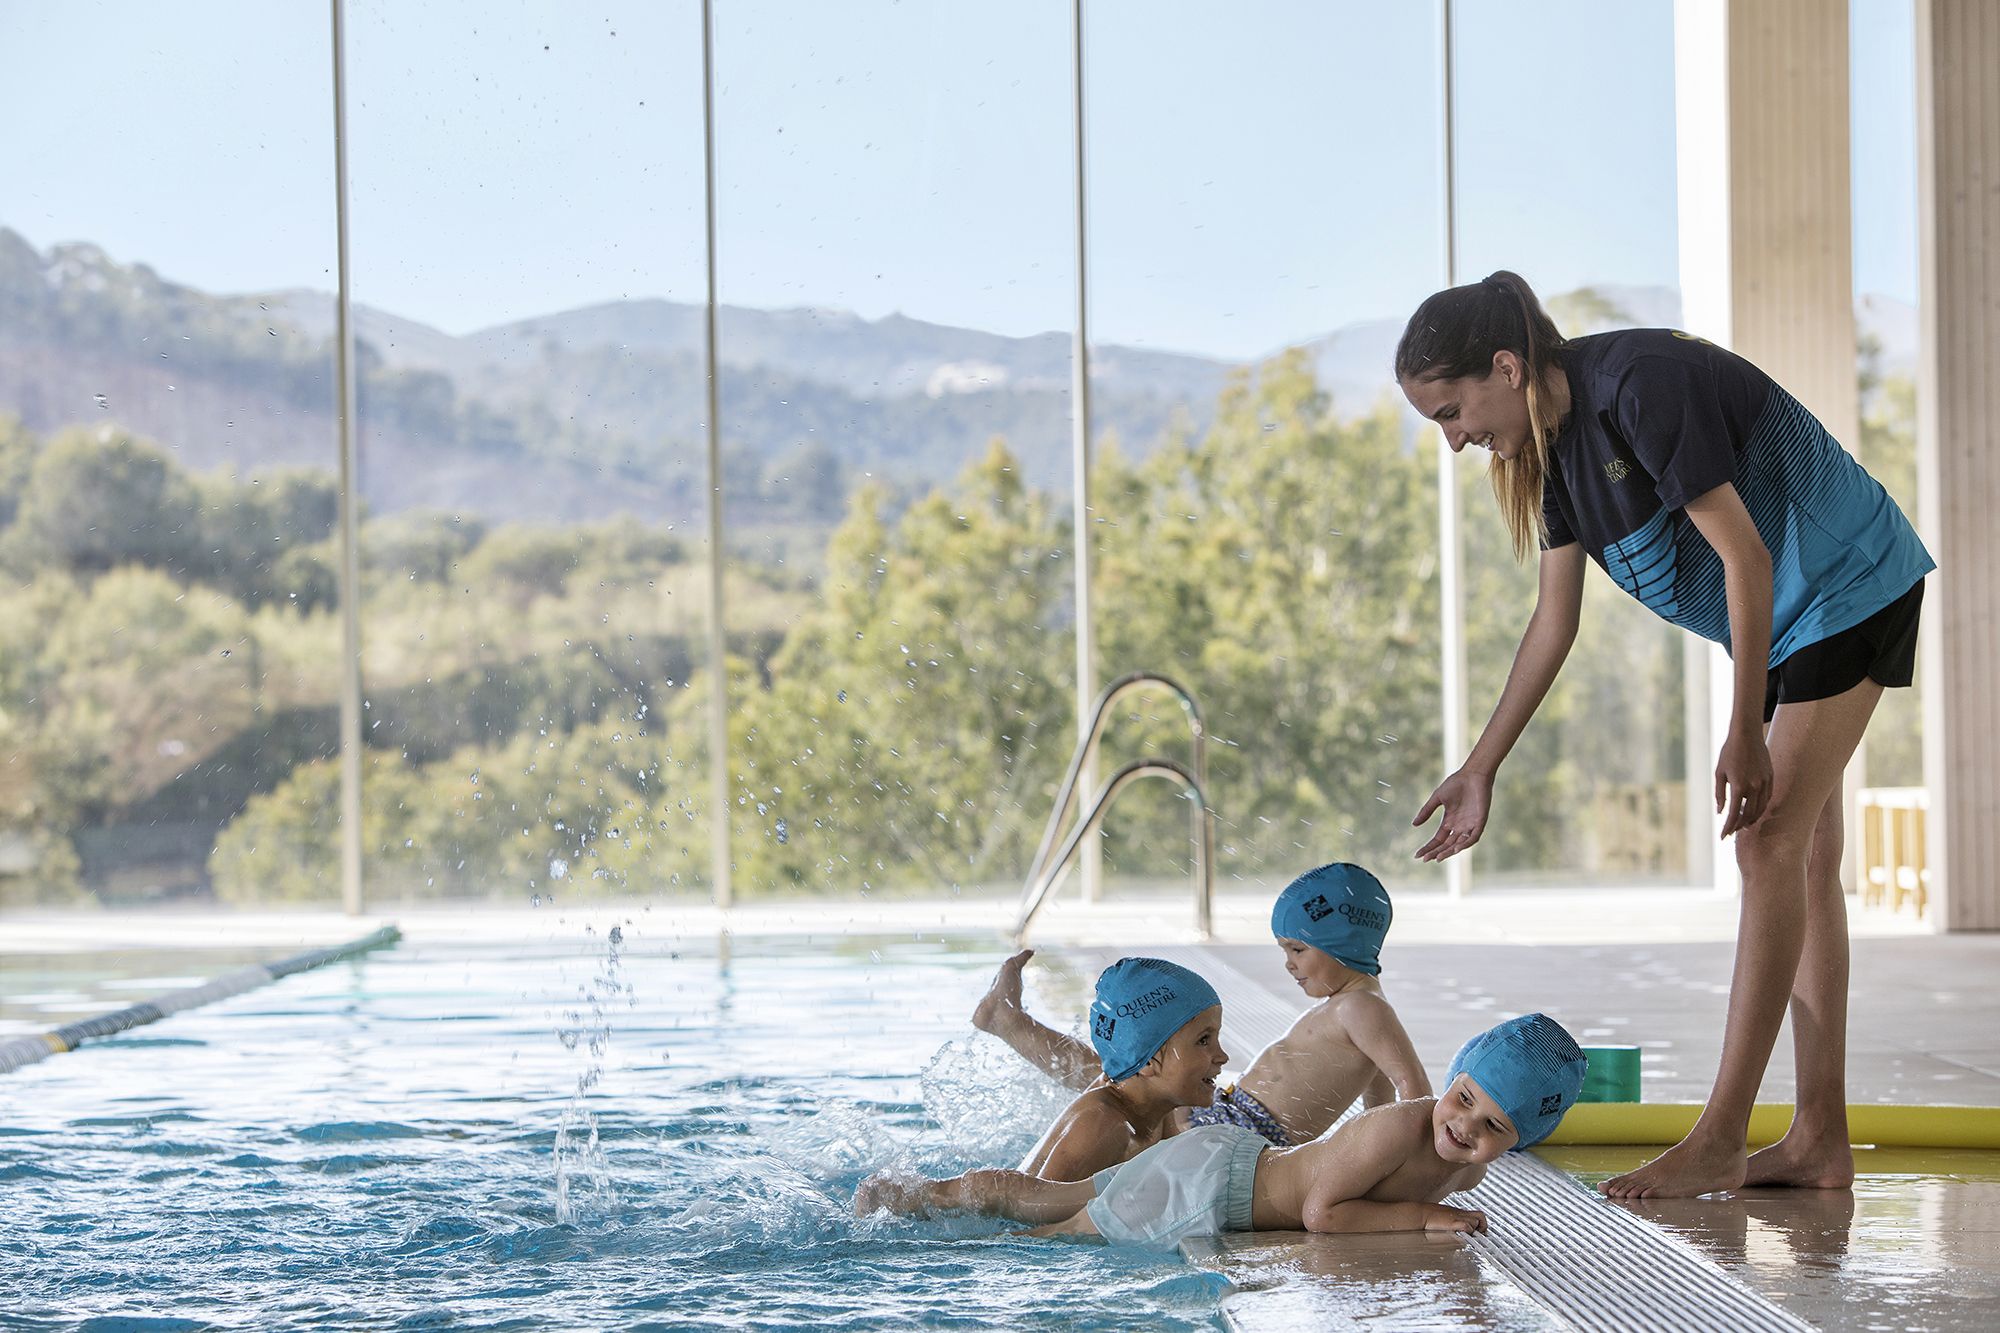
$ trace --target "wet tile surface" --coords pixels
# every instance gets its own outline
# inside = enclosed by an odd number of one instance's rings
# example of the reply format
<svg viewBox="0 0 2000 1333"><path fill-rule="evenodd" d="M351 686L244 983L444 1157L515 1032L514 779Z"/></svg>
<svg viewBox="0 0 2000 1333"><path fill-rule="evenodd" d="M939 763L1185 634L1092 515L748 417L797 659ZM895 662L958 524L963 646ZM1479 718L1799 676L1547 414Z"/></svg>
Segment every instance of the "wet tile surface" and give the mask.
<svg viewBox="0 0 2000 1333"><path fill-rule="evenodd" d="M1441 1076L1457 1046L1476 1032L1510 1014L1540 1010L1564 1022L1583 1044L1631 1044L1641 1047L1643 1101L1704 1100L1719 1061L1733 946L1723 942L1636 945L1393 944L1384 951L1382 982L1434 1079ZM1990 979L2000 975L2000 936L1929 936L1854 940L1849 1025L1849 1101L2000 1106L2000 1029ZM1212 951L1257 984L1296 1002L1299 997L1273 946L1224 945ZM1795 1092L1789 1027L1774 1050L1760 1101L1789 1102Z"/></svg>
<svg viewBox="0 0 2000 1333"><path fill-rule="evenodd" d="M1989 1330L2000 1328L2000 1154L1960 1150L1873 1149L1856 1152L1859 1177L1853 1191L1744 1191L1712 1198L1612 1204L1648 1222L1788 1313L1827 1330ZM1726 942L1655 945L1409 945L1385 952L1383 982L1435 1079L1464 1038L1506 1015L1540 1008L1563 1020L1587 1044L1640 1044L1646 1100L1695 1102L1705 1096L1717 1062L1732 948ZM1539 1329L1564 1327L1503 1271L1460 1241L1421 1236L1323 1237L1278 1233L1224 1237L1208 1259L1242 1289L1224 1307L1239 1329ZM2000 1104L2000 1023L1995 1023L1986 979L2000 974L2000 939L1981 937L1855 940L1850 1029L1850 1097L1854 1102ZM1304 1004L1271 946L1220 946L1213 950L1239 977L1295 1010ZM1542 1150L1545 1157L1588 1185L1639 1164L1653 1149L1568 1147ZM1789 1033L1782 1036L1761 1100L1787 1101L1792 1092ZM1668 1328L1658 1312L1633 1309L1630 1328Z"/></svg>
<svg viewBox="0 0 2000 1333"><path fill-rule="evenodd" d="M1568 1326L1545 1311L1496 1266L1473 1252L1462 1238L1419 1235L1318 1236L1305 1233L1253 1233L1220 1237L1207 1251L1190 1256L1224 1273L1239 1290L1224 1302L1224 1311L1232 1326L1247 1333L1269 1330L1332 1329L1428 1330L1477 1329L1524 1333L1562 1330Z"/></svg>

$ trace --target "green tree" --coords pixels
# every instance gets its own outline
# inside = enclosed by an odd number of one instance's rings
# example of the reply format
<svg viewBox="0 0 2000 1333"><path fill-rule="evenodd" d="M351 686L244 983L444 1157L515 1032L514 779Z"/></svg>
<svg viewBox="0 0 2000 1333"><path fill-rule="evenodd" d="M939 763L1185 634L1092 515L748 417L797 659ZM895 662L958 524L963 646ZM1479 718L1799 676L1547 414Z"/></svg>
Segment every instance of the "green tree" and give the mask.
<svg viewBox="0 0 2000 1333"><path fill-rule="evenodd" d="M8 563L18 569L56 568L96 574L131 562L184 572L198 554L199 538L196 489L162 449L109 427L96 429L74 428L60 433L35 457L6 539Z"/></svg>

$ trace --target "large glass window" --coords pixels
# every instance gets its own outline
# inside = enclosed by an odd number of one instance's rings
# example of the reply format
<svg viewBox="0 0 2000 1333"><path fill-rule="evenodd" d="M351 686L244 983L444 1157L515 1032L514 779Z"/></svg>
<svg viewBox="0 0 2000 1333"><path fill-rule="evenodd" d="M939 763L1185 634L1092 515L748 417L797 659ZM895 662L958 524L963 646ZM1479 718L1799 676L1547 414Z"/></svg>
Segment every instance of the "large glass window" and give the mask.
<svg viewBox="0 0 2000 1333"><path fill-rule="evenodd" d="M1211 732L1210 771L1221 876L1275 884L1328 860L1360 860L1397 885L1437 883L1436 871L1413 863L1411 818L1441 771L1436 475L1430 445L1404 417L1390 362L1404 316L1440 279L1439 39L1432 7L1299 3L1221 9L1192 3L1100 3L1087 7L1089 265L1098 450L1092 537L1099 677L1151 669L1179 679L1201 700ZM1162 879L1187 847L1184 808L1164 786L1121 805L1110 826L1109 869ZM1124 711L1107 739L1107 764L1145 750L1184 755L1186 727L1171 700L1150 699Z"/></svg>
<svg viewBox="0 0 2000 1333"><path fill-rule="evenodd" d="M478 894L524 903L584 891L699 892L710 860L704 769L706 698L690 688L704 653L706 598L700 26L696 7L631 4L499 11L480 3L411 6L355 0L348 7L350 231L358 343L365 872L373 899ZM326 799L334 776L323 770L276 794L241 854L254 867L290 854L299 811Z"/></svg>
<svg viewBox="0 0 2000 1333"><path fill-rule="evenodd" d="M1505 267L1526 277L1566 336L1585 335L1623 326L1672 326L1679 323L1672 4L1605 6L1581 0L1461 0L1454 5L1459 265L1462 282ZM1682 635L1593 569L1587 575L1582 626L1560 679L1499 775L1490 823L1474 864L1481 883L1684 881L1688 875ZM1535 559L1517 565L1482 468L1467 456L1458 469L1464 525L1469 701L1474 737L1497 700L1535 599ZM1520 88L1521 114L1497 112L1496 83Z"/></svg>
<svg viewBox="0 0 2000 1333"><path fill-rule="evenodd" d="M1914 523L1917 516L1916 425L1918 340L1914 14L1908 0L1855 0L1850 9L1853 242L1861 428L1856 455ZM1885 691L1865 740L1865 781L1870 787L1923 785L1921 679L1914 688Z"/></svg>
<svg viewBox="0 0 2000 1333"><path fill-rule="evenodd" d="M748 3L718 6L716 34L723 450L731 604L730 827L739 894L852 893L1019 884L1073 738L1074 619L1068 509L1071 256L1068 4L1002 6Z"/></svg>
<svg viewBox="0 0 2000 1333"><path fill-rule="evenodd" d="M0 138L0 625L0 903L200 899L260 891L233 871L226 846L245 813L335 754L338 640L332 540L337 502L329 289L334 262L329 30L324 9L210 2L161 7L92 3L0 10L0 112L13 130ZM296 811L331 838L332 805Z"/></svg>

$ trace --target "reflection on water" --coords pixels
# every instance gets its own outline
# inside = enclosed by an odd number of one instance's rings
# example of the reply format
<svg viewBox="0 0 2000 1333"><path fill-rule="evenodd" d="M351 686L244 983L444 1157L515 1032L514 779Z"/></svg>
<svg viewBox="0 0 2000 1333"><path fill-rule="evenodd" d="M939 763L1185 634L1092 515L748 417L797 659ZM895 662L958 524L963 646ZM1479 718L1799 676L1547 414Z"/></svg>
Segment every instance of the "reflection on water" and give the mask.
<svg viewBox="0 0 2000 1333"><path fill-rule="evenodd" d="M1792 1313L1828 1329L2000 1329L2000 1154L1966 1150L1861 1150L1856 1153L1859 1175L1852 1191L1746 1190L1703 1199L1626 1201L1618 1204L1695 1246L1738 1279ZM1649 1153L1631 1149L1565 1149L1555 1154L1589 1184L1630 1167Z"/></svg>
<svg viewBox="0 0 2000 1333"><path fill-rule="evenodd" d="M1242 1289L1224 1303L1232 1325L1243 1333L1295 1329L1488 1330L1498 1333L1560 1333L1569 1326L1545 1310L1457 1235L1403 1234L1335 1236L1270 1233L1227 1238L1210 1250L1211 1258Z"/></svg>

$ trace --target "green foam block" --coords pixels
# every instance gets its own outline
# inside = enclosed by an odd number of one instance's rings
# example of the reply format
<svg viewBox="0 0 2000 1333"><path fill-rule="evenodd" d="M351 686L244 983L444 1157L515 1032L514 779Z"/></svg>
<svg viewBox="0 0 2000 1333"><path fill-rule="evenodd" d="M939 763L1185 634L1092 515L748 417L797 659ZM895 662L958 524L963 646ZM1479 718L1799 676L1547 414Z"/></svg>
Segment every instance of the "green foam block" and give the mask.
<svg viewBox="0 0 2000 1333"><path fill-rule="evenodd" d="M1587 1046L1582 1048L1588 1062L1585 1078L1578 1100L1582 1102L1611 1102L1634 1103L1640 1101L1640 1053L1637 1045L1616 1045L1612 1046Z"/></svg>

